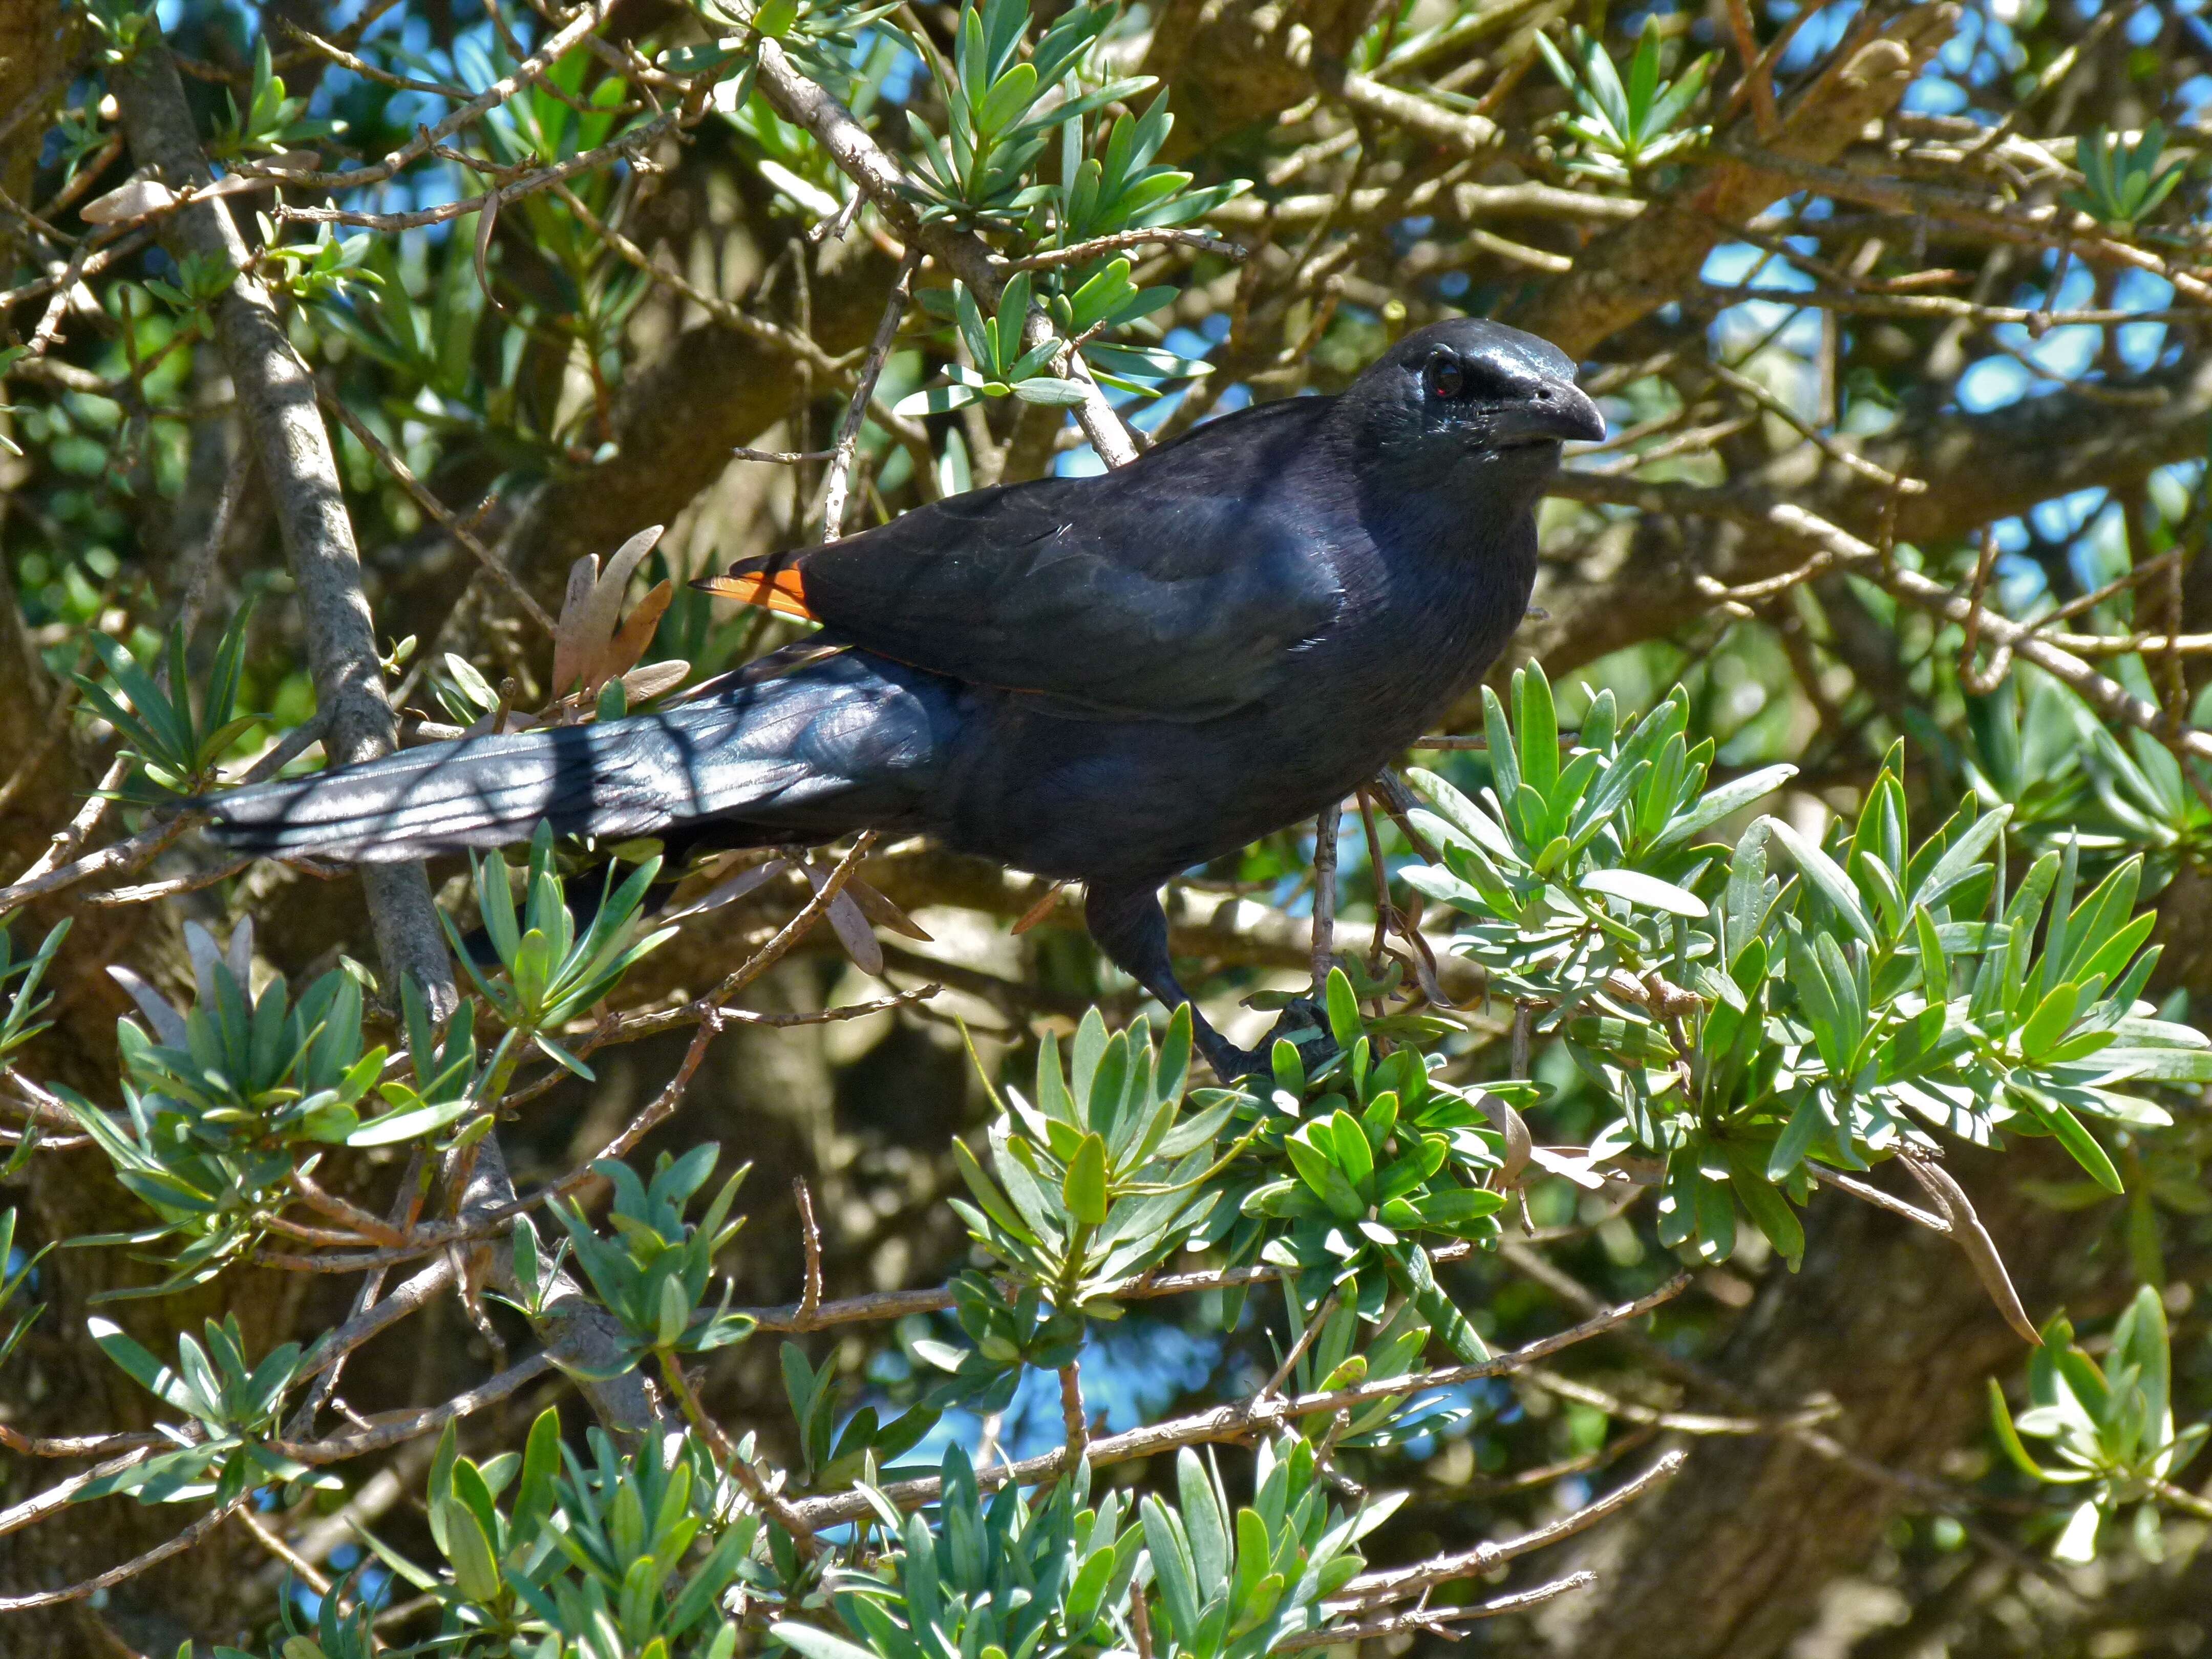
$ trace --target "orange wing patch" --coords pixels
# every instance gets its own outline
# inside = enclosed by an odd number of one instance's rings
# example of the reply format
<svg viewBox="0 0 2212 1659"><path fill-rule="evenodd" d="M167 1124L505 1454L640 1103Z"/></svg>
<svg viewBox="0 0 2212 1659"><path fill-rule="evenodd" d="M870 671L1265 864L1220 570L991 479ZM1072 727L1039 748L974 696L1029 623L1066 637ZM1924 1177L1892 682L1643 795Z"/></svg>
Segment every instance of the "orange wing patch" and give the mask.
<svg viewBox="0 0 2212 1659"><path fill-rule="evenodd" d="M807 604L802 573L789 566L774 569L738 569L724 575L696 579L690 585L696 590L803 620L820 621Z"/></svg>

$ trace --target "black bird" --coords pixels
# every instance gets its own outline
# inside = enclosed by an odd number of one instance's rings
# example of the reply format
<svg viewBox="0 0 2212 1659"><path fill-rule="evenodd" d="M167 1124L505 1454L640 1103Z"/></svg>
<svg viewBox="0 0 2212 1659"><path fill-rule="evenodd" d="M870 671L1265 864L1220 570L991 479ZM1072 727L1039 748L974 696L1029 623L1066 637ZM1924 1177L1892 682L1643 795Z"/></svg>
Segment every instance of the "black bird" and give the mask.
<svg viewBox="0 0 2212 1659"><path fill-rule="evenodd" d="M744 565L712 586L822 623L820 642L851 647L775 678L754 678L663 711L611 722L425 746L362 766L213 798L214 838L236 850L379 862L526 839L538 823L610 840L659 834L675 847L823 842L862 829L933 835L950 848L1087 886L1086 921L1099 947L1170 1007L1189 1000L1172 971L1158 887L1177 871L1231 853L1352 793L1478 683L1525 614L1538 559L1533 511L1569 439L1600 439L1605 422L1563 353L1532 336L1487 321L1457 319L1407 335L1339 396L1294 398L1222 416L1103 477L1041 479L948 499L843 541ZM1264 1066L1199 1020L1200 1050L1224 1079Z"/></svg>

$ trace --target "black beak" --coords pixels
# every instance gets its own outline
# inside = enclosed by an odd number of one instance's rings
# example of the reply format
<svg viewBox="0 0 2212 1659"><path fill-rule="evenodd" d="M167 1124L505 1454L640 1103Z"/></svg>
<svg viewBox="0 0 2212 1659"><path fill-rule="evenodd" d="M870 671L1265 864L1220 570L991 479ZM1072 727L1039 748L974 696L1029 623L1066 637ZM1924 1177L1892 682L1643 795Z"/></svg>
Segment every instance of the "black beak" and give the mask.
<svg viewBox="0 0 2212 1659"><path fill-rule="evenodd" d="M1525 397L1499 410L1492 419L1491 441L1500 447L1570 441L1601 441L1607 434L1603 415L1589 396L1568 381L1547 381Z"/></svg>

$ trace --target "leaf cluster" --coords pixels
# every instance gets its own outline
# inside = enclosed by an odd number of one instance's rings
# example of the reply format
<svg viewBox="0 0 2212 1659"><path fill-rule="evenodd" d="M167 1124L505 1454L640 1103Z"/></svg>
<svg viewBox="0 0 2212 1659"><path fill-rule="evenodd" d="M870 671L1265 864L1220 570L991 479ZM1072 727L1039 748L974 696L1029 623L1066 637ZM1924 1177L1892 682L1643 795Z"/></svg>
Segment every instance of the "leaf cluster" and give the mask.
<svg viewBox="0 0 2212 1659"><path fill-rule="evenodd" d="M614 1199L607 1219L613 1236L603 1238L574 1203L556 1199L550 1206L599 1300L623 1322L630 1343L623 1370L644 1354L701 1353L744 1340L757 1324L753 1316L727 1311L732 1287L726 1283L720 1306L710 1311L704 1308L715 1255L740 1230L745 1218L729 1218L735 1195L750 1166L742 1166L724 1182L696 1223L684 1219L690 1201L709 1177L719 1158L719 1146L707 1142L677 1159L662 1153L648 1185L620 1160L599 1159L591 1168L612 1186Z"/></svg>
<svg viewBox="0 0 2212 1659"><path fill-rule="evenodd" d="M79 1502L123 1492L147 1504L204 1500L228 1503L255 1486L279 1480L296 1491L305 1485L337 1486L335 1476L320 1476L265 1443L275 1432L282 1401L301 1371L302 1352L296 1342L279 1345L255 1364L248 1361L238 1319L233 1315L204 1322L204 1346L188 1334L179 1337L176 1364L166 1364L111 1321L96 1316L87 1322L93 1339L105 1354L143 1387L191 1419L190 1426L163 1425L162 1431L176 1446L94 1479L76 1495Z"/></svg>
<svg viewBox="0 0 2212 1659"><path fill-rule="evenodd" d="M121 1121L66 1090L57 1092L111 1162L119 1182L155 1212L161 1224L150 1230L86 1237L76 1243L146 1246L181 1238L182 1249L152 1256L171 1270L156 1286L105 1291L103 1298L159 1294L212 1278L259 1237L261 1215L283 1203L299 1149L346 1143L362 1127L360 1106L377 1082L386 1056L381 1046L364 1052L361 981L343 968L325 974L293 1001L283 975L273 976L257 999L249 994L252 929L241 922L224 951L198 922L185 929L199 994L190 1010L182 1012L130 969L110 969L137 1003L141 1020L118 1019L116 1035L125 1072Z"/></svg>
<svg viewBox="0 0 2212 1659"><path fill-rule="evenodd" d="M196 794L218 781L217 764L261 717L238 713L238 703L245 667L246 635L253 605L251 595L234 614L218 642L197 711L185 668L187 647L181 623L172 629L165 643L160 678L145 672L121 643L97 631L88 637L106 667L112 687L81 675L74 676L86 703L114 727L149 780L167 796Z"/></svg>
<svg viewBox="0 0 2212 1659"><path fill-rule="evenodd" d="M479 1463L459 1453L453 1427L445 1429L431 1463L427 1510L431 1538L447 1563L444 1574L430 1573L375 1537L368 1540L386 1567L441 1604L441 1632L429 1647L580 1659L731 1659L738 1630L724 1614L724 1601L734 1586L772 1591L777 1582L760 1561L761 1520L733 1508L734 1498L696 1443L684 1441L673 1458L624 1456L596 1425L586 1431L589 1462L562 1441L557 1413L548 1408L533 1420L522 1453L505 1452Z"/></svg>
<svg viewBox="0 0 2212 1659"><path fill-rule="evenodd" d="M1569 170L1625 183L1653 165L1704 141L1711 129L1681 125L1684 117L1703 92L1720 55L1717 52L1702 54L1672 82L1662 78L1662 41L1656 13L1648 14L1625 82L1601 38L1575 25L1569 35L1572 62L1540 32L1533 38L1552 74L1573 98L1577 112L1559 118L1559 128L1577 141L1577 153L1565 163Z"/></svg>
<svg viewBox="0 0 2212 1659"><path fill-rule="evenodd" d="M2052 1542L2055 1559L2076 1565L2095 1559L2101 1526L2133 1505L2133 1540L2148 1559L2163 1559L2162 1527L2155 1498L2172 1483L2212 1435L2212 1423L2200 1422L2176 1433L2172 1414L2171 1349L2164 1305L2157 1290L2146 1285L2114 1325L2104 1367L2074 1341L2073 1328L2062 1313L2048 1322L2029 1364L2029 1408L2014 1419L1996 1379L1989 1382L1991 1416L1997 1439L2016 1468L2039 1483L2080 1487L2083 1492ZM2022 1437L2050 1443L2057 1464L2041 1463L2027 1449Z"/></svg>
<svg viewBox="0 0 2212 1659"><path fill-rule="evenodd" d="M1145 1019L1109 1036L1095 1008L1085 1015L1071 1045L1065 1073L1056 1038L1046 1036L1037 1059L1034 1102L1009 1089L1010 1109L990 1127L991 1171L961 1141L953 1143L956 1163L975 1202L952 1200L975 1241L1066 1312L1111 1318L1119 1310L1104 1295L1109 1286L1163 1261L1203 1225L1218 1196L1208 1188L1216 1138L1229 1118L1229 1102L1219 1098L1187 1117L1182 1109L1191 1054L1191 1019L1186 1007L1176 1012L1156 1052Z"/></svg>
<svg viewBox="0 0 2212 1659"><path fill-rule="evenodd" d="M2212 1079L2212 1044L2139 1000L2157 953L2143 951L2153 918L2134 914L2141 865L2130 860L2082 896L2076 842L2043 854L2009 889L2002 864L2008 807L1984 812L1972 801L1916 847L1910 833L1900 753L1893 751L1853 824L1819 841L1773 817L1754 820L1724 857L1694 839L1772 789L1788 773L1776 767L1706 791L1711 744L1686 745L1686 706L1678 693L1626 733L1601 696L1564 761L1548 689L1534 669L1516 676L1516 721L1487 698L1492 785L1474 799L1431 774L1415 776L1436 809L1418 822L1443 850L1443 863L1408 873L1412 884L1471 918L1455 944L1519 998L1547 1005L1538 1023L1621 1115L1594 1138L1589 1166L1636 1149L1667 1159L1660 1238L1717 1260L1732 1249L1738 1204L1788 1258L1796 1257L1802 1236L1786 1201L1807 1194L1806 1158L1852 1170L1908 1148L1935 1155L1934 1130L1991 1145L2002 1131L2055 1136L2094 1178L2117 1192L2120 1178L2083 1116L2128 1133L2171 1121L2143 1089ZM1776 847L1796 869L1787 884L1767 868Z"/></svg>

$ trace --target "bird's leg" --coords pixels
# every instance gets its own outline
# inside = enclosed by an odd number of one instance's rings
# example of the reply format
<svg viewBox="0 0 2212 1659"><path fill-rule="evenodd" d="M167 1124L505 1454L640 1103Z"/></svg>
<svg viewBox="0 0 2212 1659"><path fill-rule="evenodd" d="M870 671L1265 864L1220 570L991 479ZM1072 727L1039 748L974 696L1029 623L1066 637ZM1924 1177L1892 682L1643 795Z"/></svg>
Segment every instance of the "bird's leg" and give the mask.
<svg viewBox="0 0 2212 1659"><path fill-rule="evenodd" d="M1086 890L1085 916L1088 929L1100 949L1169 1009L1189 1006L1195 1044L1223 1083L1269 1070L1266 1054L1247 1050L1230 1042L1208 1023L1174 974L1169 951L1166 918L1152 886L1120 887L1093 883Z"/></svg>

